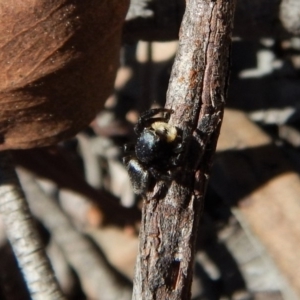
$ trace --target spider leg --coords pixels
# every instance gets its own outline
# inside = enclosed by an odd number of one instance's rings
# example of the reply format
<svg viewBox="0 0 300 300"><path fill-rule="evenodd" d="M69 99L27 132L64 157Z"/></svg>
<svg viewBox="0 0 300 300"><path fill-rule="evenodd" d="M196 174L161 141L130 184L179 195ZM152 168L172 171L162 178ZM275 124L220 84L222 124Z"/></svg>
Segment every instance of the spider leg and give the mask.
<svg viewBox="0 0 300 300"><path fill-rule="evenodd" d="M155 108L157 109L152 109L148 110L141 114L137 123L134 128L134 129L136 133L137 134L141 133L144 127L147 127L153 123L158 121L167 122L169 121L171 113L175 112L171 109L161 108ZM164 115L163 117L153 118L151 118L159 113L164 113Z"/></svg>
<svg viewBox="0 0 300 300"><path fill-rule="evenodd" d="M153 193L151 197L152 200L159 200L164 198L166 194L168 189L167 188L168 185L163 181L158 181L153 190Z"/></svg>
<svg viewBox="0 0 300 300"><path fill-rule="evenodd" d="M135 151L135 145L134 143L130 143L128 144L124 144L123 147L123 152L126 153L130 153Z"/></svg>
<svg viewBox="0 0 300 300"><path fill-rule="evenodd" d="M182 152L181 152L179 153L178 154L178 155L170 159L170 166L174 167L178 167L183 160L183 158L184 156Z"/></svg>
<svg viewBox="0 0 300 300"><path fill-rule="evenodd" d="M168 189L167 188L168 186L171 182L173 178L171 175L173 174L163 174L153 168L148 168L149 172L154 179L155 179L156 183L153 190L153 195L152 193L151 199L155 199L158 200L164 198L166 194Z"/></svg>
<svg viewBox="0 0 300 300"><path fill-rule="evenodd" d="M123 164L127 165L129 162L134 156L135 145L132 143L128 144L124 144L123 146L123 149L124 155L122 159L123 163Z"/></svg>
<svg viewBox="0 0 300 300"><path fill-rule="evenodd" d="M162 173L158 171L154 168L150 167L149 170L149 171L153 177L154 177L156 181L167 181L167 182L172 180L173 178L172 174Z"/></svg>
<svg viewBox="0 0 300 300"><path fill-rule="evenodd" d="M142 119L146 120L150 118L159 113L166 113L170 116L171 113L173 113L173 110L172 109L162 108L156 108L148 110L141 114L140 119Z"/></svg>
<svg viewBox="0 0 300 300"><path fill-rule="evenodd" d="M184 143L180 143L176 145L173 149L173 151L175 154L179 154L183 152L185 147L184 148L185 144Z"/></svg>
<svg viewBox="0 0 300 300"><path fill-rule="evenodd" d="M185 126L182 132L182 134L181 143L179 143L173 148L173 152L178 155L170 159L171 166L179 166L179 165L182 161L185 155L185 151L187 148L187 146L190 142L192 138L191 133L192 135L192 130L189 126Z"/></svg>
<svg viewBox="0 0 300 300"><path fill-rule="evenodd" d="M133 157L134 156L129 155L128 156L124 156L122 159L123 164L126 166Z"/></svg>

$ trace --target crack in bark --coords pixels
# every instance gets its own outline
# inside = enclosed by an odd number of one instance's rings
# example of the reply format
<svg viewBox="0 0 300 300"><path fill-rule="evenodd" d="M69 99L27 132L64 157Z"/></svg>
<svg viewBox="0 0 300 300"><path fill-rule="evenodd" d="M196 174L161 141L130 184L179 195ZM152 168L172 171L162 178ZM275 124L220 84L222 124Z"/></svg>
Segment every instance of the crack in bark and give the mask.
<svg viewBox="0 0 300 300"><path fill-rule="evenodd" d="M197 229L203 205L205 192L222 119L227 86L229 47L235 5L233 0L189 0L181 27L179 48L172 71L167 98L166 107L175 110L168 123L182 130L187 126L191 129L191 139L187 146L181 171L172 182L164 198L157 200L153 200L150 192L144 202L142 225L140 236L141 240L140 253L144 253L147 242L151 237L147 233L147 228L155 228L155 223L161 235L159 246L149 252L149 257L139 257L140 262L137 266L133 299L190 299L195 240L197 235ZM155 205L150 202L155 201Z"/></svg>

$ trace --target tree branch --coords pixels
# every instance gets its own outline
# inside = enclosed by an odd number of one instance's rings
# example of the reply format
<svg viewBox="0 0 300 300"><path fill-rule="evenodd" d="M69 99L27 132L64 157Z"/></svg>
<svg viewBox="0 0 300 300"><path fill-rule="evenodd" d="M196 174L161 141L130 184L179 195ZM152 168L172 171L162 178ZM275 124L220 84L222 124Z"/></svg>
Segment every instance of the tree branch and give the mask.
<svg viewBox="0 0 300 300"><path fill-rule="evenodd" d="M24 277L32 299L37 300L65 299L60 290L54 277L53 271L47 258L44 249L28 207L25 197L13 167L9 154L6 152L0 152L0 167L1 171L0 184L0 199L1 197L0 208L1 216L6 227L6 232L15 254Z"/></svg>
<svg viewBox="0 0 300 300"><path fill-rule="evenodd" d="M147 194L147 198L144 202L142 222L140 236L140 245L135 274L133 299L190 299L190 289L191 285L194 255L194 247L200 215L203 204L206 186L221 124L227 88L229 61L229 55L235 0L188 0L186 10L181 26L179 47L175 62L173 66L167 97L166 107L174 110L169 123L183 130L190 127L191 139L187 147L185 157L181 171L171 185L164 199L154 200L155 191Z"/></svg>
<svg viewBox="0 0 300 300"><path fill-rule="evenodd" d="M83 290L89 299L101 299L106 300L115 299L126 300L130 298L131 292L131 288L129 284L106 263L105 259L97 252L93 244L85 237L75 230L71 222L67 217L59 208L54 199L46 195L40 188L32 175L24 170L18 168L18 173L28 199L29 204L34 214L44 225L48 229L56 243L57 243L65 256L68 262L76 273L80 280Z"/></svg>

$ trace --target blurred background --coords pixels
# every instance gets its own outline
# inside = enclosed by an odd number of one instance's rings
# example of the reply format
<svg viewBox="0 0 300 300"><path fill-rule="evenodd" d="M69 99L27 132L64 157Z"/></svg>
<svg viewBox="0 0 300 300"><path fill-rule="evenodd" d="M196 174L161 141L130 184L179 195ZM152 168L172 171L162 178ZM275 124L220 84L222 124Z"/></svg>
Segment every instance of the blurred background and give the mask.
<svg viewBox="0 0 300 300"><path fill-rule="evenodd" d="M300 221L300 45L299 28L285 23L284 12L290 12L298 8L284 2L266 1L241 1L237 8L233 40L230 82L224 120L213 167L198 238L193 285L193 300L221 300L287 300L300 299ZM170 74L178 43L177 37L184 6L182 0L168 4L155 1L132 1L124 27L120 61L113 92L88 128L82 131L75 137L52 147L13 151L20 179L59 282L69 299L102 299L98 289L101 284L108 294L113 290L131 289L138 244L138 234L142 199L133 194L130 182L122 162L123 144L134 142L136 137L132 129L140 113L152 107L163 107ZM3 226L0 226L1 235L0 264L1 299L27 299L28 295L10 247L6 240Z"/></svg>

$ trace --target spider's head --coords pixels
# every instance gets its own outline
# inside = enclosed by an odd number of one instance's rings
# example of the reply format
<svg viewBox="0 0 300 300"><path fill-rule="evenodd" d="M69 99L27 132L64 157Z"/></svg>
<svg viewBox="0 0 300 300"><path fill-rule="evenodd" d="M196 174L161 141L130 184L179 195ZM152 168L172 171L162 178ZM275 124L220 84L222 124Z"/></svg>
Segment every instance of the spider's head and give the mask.
<svg viewBox="0 0 300 300"><path fill-rule="evenodd" d="M168 143L169 143L173 142L176 138L178 133L176 127L172 126L167 123L163 122L154 122L151 126L151 127L157 136L159 136L160 139L164 140Z"/></svg>
<svg viewBox="0 0 300 300"><path fill-rule="evenodd" d="M144 163L148 163L161 160L162 164L170 158L170 152L177 137L178 133L176 127L172 126L167 123L159 121L152 123L150 127L145 127L138 138L135 149L136 155L139 160Z"/></svg>

